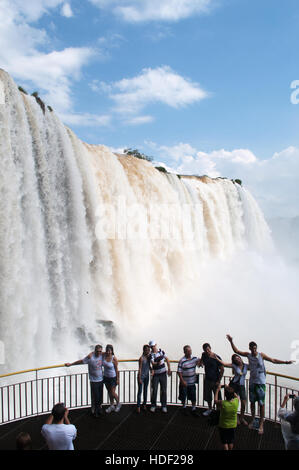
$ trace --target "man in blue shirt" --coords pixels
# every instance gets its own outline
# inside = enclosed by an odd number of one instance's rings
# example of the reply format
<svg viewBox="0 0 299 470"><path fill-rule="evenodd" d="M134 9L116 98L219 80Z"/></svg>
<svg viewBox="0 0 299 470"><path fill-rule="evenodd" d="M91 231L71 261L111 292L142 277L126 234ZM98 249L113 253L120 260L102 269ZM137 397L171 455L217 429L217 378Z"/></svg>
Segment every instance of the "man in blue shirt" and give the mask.
<svg viewBox="0 0 299 470"><path fill-rule="evenodd" d="M69 367L75 365L88 364L88 368L89 376L91 391L91 410L95 417L100 417L101 413L101 408L103 401L103 362L102 345L96 345L93 353L88 355L83 359L76 361L72 363L66 363L65 366Z"/></svg>

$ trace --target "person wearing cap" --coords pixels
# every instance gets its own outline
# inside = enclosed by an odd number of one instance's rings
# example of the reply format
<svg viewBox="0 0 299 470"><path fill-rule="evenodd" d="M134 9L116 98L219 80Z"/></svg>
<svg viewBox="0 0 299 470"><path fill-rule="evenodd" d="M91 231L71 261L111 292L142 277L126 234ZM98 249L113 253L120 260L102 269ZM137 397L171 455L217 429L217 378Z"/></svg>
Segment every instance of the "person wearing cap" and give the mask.
<svg viewBox="0 0 299 470"><path fill-rule="evenodd" d="M149 341L149 345L152 351L151 354L152 376L152 387L151 406L150 411L155 412L157 400L158 387L160 383L160 394L161 398L162 412L167 413L167 373L170 377L171 375L170 363L165 352L160 348L158 349L156 342L153 340ZM166 372L166 364L168 370Z"/></svg>
<svg viewBox="0 0 299 470"><path fill-rule="evenodd" d="M103 362L102 345L96 345L94 351L86 356L84 359L78 360L72 363L66 363L65 366L68 367L75 365L88 364L88 368L90 384L91 392L91 411L93 415L97 418L101 416L102 407L103 399Z"/></svg>
<svg viewBox="0 0 299 470"><path fill-rule="evenodd" d="M299 450L299 396L294 397L286 394L278 412L278 416L281 420L281 428L283 436L285 442L285 446L286 450ZM285 408L287 403L290 398L293 398L293 407L294 411L290 411Z"/></svg>
<svg viewBox="0 0 299 470"><path fill-rule="evenodd" d="M75 426L70 423L68 416L69 411L68 410L63 403L57 403L53 408L51 414L47 419L45 423L42 427L41 433L45 440L47 444L48 450L74 450L73 440L77 437L77 430Z"/></svg>

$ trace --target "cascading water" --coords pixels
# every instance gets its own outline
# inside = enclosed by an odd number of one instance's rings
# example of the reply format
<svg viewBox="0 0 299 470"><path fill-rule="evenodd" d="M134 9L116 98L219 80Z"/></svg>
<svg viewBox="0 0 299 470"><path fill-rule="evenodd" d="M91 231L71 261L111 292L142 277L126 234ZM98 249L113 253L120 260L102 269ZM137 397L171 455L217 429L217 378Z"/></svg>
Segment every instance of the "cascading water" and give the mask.
<svg viewBox="0 0 299 470"><path fill-rule="evenodd" d="M114 340L123 345L123 351L135 355L140 346L130 345L130 339L138 336L139 328L150 336L154 325L164 314L166 305L174 305L190 287L199 291L210 264L216 260L226 262L238 254L250 251L268 252L272 247L270 232L262 214L255 201L247 190L227 179L180 176L159 172L151 163L131 157L112 154L107 147L83 144L48 108L43 111L34 98L21 93L7 73L0 71L0 83L4 88L5 103L0 106L0 166L0 242L1 264L0 291L1 338L5 347L5 369L18 370L24 367L34 367L58 360L63 362L87 352L90 345ZM117 341L106 327L113 321Z"/></svg>

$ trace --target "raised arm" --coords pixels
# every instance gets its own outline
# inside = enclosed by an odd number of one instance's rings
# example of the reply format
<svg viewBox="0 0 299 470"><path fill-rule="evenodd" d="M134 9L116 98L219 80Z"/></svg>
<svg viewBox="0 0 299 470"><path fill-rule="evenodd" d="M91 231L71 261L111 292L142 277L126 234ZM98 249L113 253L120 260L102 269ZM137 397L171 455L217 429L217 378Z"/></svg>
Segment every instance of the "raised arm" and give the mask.
<svg viewBox="0 0 299 470"><path fill-rule="evenodd" d="M285 361L269 357L265 353L261 353L262 358L265 360L274 364L291 364L295 361Z"/></svg>
<svg viewBox="0 0 299 470"><path fill-rule="evenodd" d="M221 387L220 383L219 383L216 390L214 399L214 403L217 405L221 406L222 402L223 401L218 399L219 392L221 388Z"/></svg>
<svg viewBox="0 0 299 470"><path fill-rule="evenodd" d="M224 366L222 365L220 369L220 372L219 383L220 385L224 372Z"/></svg>
<svg viewBox="0 0 299 470"><path fill-rule="evenodd" d="M64 424L68 424L67 425L71 424L68 417L69 413L69 411L70 410L66 409L64 417Z"/></svg>
<svg viewBox="0 0 299 470"><path fill-rule="evenodd" d="M215 359L221 364L222 364L223 367L230 367L230 368L232 367L232 363L226 363L217 357L216 353L214 356L214 360Z"/></svg>
<svg viewBox="0 0 299 470"><path fill-rule="evenodd" d="M237 348L233 342L233 338L229 335L226 336L231 345L232 348L235 353L241 356L248 357L248 355L249 353L245 351L241 351Z"/></svg>

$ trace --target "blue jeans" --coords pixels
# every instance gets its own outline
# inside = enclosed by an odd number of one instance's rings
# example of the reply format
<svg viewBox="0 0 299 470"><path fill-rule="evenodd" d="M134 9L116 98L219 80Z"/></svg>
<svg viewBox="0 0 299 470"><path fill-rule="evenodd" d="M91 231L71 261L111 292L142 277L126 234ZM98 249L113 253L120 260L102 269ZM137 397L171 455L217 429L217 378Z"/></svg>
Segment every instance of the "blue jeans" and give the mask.
<svg viewBox="0 0 299 470"><path fill-rule="evenodd" d="M146 377L141 379L143 383L139 383L139 380L138 383L137 404L137 407L140 407L141 403L142 388L143 390L143 404L146 405L147 400L147 396L149 380L149 375Z"/></svg>

